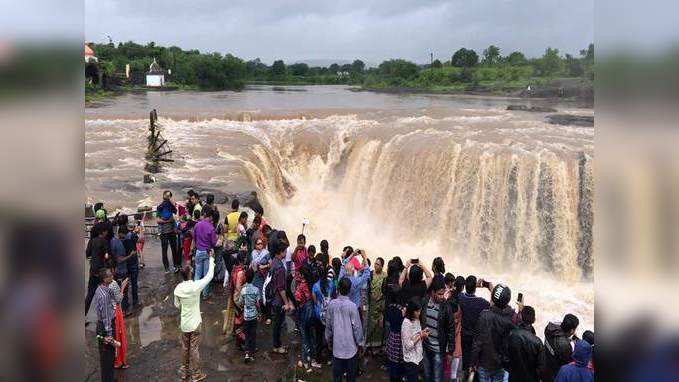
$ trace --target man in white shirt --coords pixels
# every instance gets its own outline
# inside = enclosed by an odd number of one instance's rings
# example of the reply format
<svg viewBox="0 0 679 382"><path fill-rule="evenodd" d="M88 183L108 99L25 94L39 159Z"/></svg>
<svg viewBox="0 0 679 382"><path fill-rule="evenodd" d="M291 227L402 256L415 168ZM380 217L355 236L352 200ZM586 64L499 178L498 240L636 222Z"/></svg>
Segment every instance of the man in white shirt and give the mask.
<svg viewBox="0 0 679 382"><path fill-rule="evenodd" d="M206 378L206 374L201 371L200 366L199 346L200 344L200 332L199 328L202 321L200 309L200 296L201 292L209 283L213 279L215 264L213 250L209 250L209 268L207 273L202 279L193 281L193 268L188 264L183 266L181 270L181 274L184 281L177 285L174 291L174 303L176 307L180 309L180 328L182 332L182 365L180 369L180 374L183 381L200 381Z"/></svg>

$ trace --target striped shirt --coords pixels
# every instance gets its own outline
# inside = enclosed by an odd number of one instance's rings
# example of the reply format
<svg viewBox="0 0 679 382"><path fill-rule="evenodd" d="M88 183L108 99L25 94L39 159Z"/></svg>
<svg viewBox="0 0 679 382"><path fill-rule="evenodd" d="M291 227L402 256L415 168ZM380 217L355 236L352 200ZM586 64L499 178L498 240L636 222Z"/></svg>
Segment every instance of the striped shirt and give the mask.
<svg viewBox="0 0 679 382"><path fill-rule="evenodd" d="M429 350L437 353L440 352L439 341L438 325L438 321L440 305L434 302L431 298L426 308L426 326L429 330L429 336L424 340L424 344Z"/></svg>
<svg viewBox="0 0 679 382"><path fill-rule="evenodd" d="M99 285L95 293L93 300L96 309L97 319L103 323L107 336L113 336L112 327L112 322L114 318L114 306L113 291L107 286Z"/></svg>

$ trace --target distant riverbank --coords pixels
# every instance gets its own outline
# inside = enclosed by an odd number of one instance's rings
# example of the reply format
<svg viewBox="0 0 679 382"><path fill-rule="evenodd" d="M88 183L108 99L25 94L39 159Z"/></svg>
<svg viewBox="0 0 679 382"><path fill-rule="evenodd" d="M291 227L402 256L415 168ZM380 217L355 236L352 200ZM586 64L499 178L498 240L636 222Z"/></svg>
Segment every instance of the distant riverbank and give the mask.
<svg viewBox="0 0 679 382"><path fill-rule="evenodd" d="M366 91L390 94L422 94L443 95L448 94L452 95L494 97L517 98L523 99L527 98L563 100L576 102L586 107L593 107L594 94L593 83L578 79L561 79L542 84L489 84L485 85L463 84L452 86L406 87L394 87L390 86L378 87L365 86L353 87L350 91Z"/></svg>

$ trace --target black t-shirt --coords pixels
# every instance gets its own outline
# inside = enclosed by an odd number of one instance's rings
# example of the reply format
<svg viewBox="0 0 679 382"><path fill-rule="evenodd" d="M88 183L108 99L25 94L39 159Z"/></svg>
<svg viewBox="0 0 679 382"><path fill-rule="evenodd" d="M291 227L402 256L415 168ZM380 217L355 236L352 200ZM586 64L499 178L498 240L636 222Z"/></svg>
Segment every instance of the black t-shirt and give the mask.
<svg viewBox="0 0 679 382"><path fill-rule="evenodd" d="M427 291L427 287L425 281L416 282L412 282L407 279L403 286L402 291L403 302L406 303L415 297L419 301L423 299L426 295Z"/></svg>
<svg viewBox="0 0 679 382"><path fill-rule="evenodd" d="M136 245L138 240L138 236L133 232L129 232L126 236L122 241L123 245L125 249L126 256L127 256L134 251L136 251ZM138 266L139 261L138 259L138 255L129 257L127 261L128 272L131 267Z"/></svg>
<svg viewBox="0 0 679 382"><path fill-rule="evenodd" d="M90 257L90 270L92 275L97 275L100 269L107 266L107 262L104 257L106 253L109 253L109 243L106 239L98 237L94 237L96 238L89 240L86 252L88 257ZM108 264L109 267L111 264ZM109 263L111 259L109 259Z"/></svg>
<svg viewBox="0 0 679 382"><path fill-rule="evenodd" d="M398 275L394 277L388 277L383 280L382 287L382 292L384 296L385 302L385 308L392 304L402 304L402 289L399 283L399 279Z"/></svg>
<svg viewBox="0 0 679 382"><path fill-rule="evenodd" d="M220 218L220 214L216 205L210 205L211 209L212 207L213 216L212 218L213 224L215 227L219 224Z"/></svg>

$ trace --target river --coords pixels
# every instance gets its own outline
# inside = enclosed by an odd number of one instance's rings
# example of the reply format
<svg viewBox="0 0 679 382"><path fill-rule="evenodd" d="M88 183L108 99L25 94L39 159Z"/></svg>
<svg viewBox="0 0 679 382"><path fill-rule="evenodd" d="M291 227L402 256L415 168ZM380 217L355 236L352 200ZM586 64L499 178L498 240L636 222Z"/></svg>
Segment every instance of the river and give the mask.
<svg viewBox="0 0 679 382"><path fill-rule="evenodd" d="M85 183L88 202L104 200L110 209L156 204L165 187L182 196L186 189L238 192L256 190L270 222L286 229L292 240L301 229L301 221L308 217L307 242L314 243L327 239L335 256L345 244L365 249L372 258L400 255L403 259L418 258L430 264L433 257L442 256L450 273L466 275L471 273L510 285L514 294L523 292L526 303L536 308L538 319L536 330L541 335L547 320L558 320L569 311L581 319L580 331L593 328L594 295L590 272L594 259L592 245L594 128L546 124L545 113L505 111L507 104L545 105L545 101L484 97L356 92L342 86L252 86L241 92L151 92L129 93L85 110ZM148 112L157 108L164 136L169 139L176 162L166 165L153 184L142 183ZM571 104L551 104L562 113L593 115L593 109L583 109Z"/></svg>

